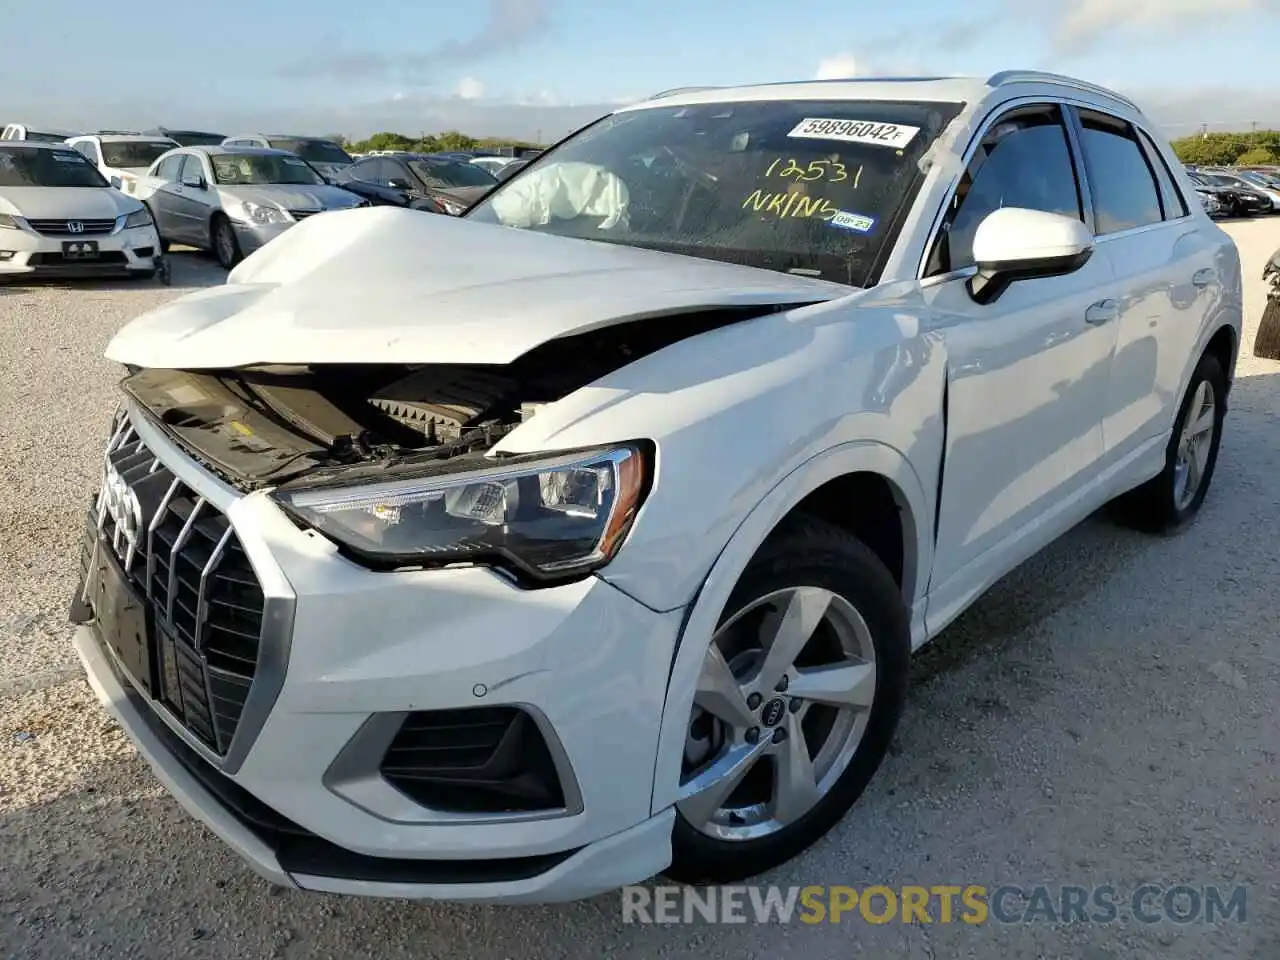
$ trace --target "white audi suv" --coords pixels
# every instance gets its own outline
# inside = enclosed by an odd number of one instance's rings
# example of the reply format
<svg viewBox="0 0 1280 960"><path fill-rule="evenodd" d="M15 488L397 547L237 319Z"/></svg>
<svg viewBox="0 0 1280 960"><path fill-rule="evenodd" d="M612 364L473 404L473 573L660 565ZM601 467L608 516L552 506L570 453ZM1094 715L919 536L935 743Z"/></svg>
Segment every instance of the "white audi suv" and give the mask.
<svg viewBox="0 0 1280 960"><path fill-rule="evenodd" d="M664 872L683 881L725 881L756 874L801 853L845 816L880 765L904 703L910 657L1004 574L1106 503L1119 519L1159 533L1180 528L1202 505L1214 470L1241 332L1241 273L1236 247L1206 214L1167 144L1133 103L1101 87L1057 75L1013 71L986 78L805 82L677 92L618 110L550 149L456 220L383 207L310 217L240 263L223 285L175 300L124 327L106 351L128 370L86 536L75 642L95 689L175 796L267 878L305 889L383 896L497 900L571 900Z"/></svg>

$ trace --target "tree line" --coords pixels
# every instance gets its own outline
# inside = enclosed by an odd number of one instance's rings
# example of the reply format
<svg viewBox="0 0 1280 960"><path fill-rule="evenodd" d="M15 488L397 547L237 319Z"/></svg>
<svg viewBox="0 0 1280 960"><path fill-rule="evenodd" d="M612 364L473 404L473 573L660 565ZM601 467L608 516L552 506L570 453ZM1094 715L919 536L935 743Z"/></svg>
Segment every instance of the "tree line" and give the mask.
<svg viewBox="0 0 1280 960"><path fill-rule="evenodd" d="M374 151L397 150L425 153L509 147L535 148L539 145L528 142L509 139L488 137L477 138L455 131L411 137L397 132L384 131L374 134L365 140L352 140L340 134L330 134L328 138L338 143L351 153L366 153Z"/></svg>
<svg viewBox="0 0 1280 960"><path fill-rule="evenodd" d="M1199 134L1174 140L1170 142L1176 154L1182 162L1195 165L1209 166L1258 165L1280 164L1280 131L1267 130L1245 133L1215 133Z"/></svg>

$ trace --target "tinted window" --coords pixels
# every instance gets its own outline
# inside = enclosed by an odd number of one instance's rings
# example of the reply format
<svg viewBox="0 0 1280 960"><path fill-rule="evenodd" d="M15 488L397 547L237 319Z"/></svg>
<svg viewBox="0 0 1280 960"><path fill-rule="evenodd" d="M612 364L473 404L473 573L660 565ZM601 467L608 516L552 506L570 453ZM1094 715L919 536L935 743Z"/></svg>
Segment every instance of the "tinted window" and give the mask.
<svg viewBox="0 0 1280 960"><path fill-rule="evenodd" d="M478 186L483 187L491 186L497 181L492 174L480 167L468 161L425 159L411 160L409 164L418 177L429 187L443 189Z"/></svg>
<svg viewBox="0 0 1280 960"><path fill-rule="evenodd" d="M28 130L25 138L29 141L39 142L60 143L66 141L66 135L62 134L41 132L33 130Z"/></svg>
<svg viewBox="0 0 1280 960"><path fill-rule="evenodd" d="M275 139L268 142L273 149L285 150L296 154L311 163L350 164L353 160L341 147L331 141L289 138L291 139Z"/></svg>
<svg viewBox="0 0 1280 960"><path fill-rule="evenodd" d="M361 160L349 168L348 176L360 181L376 185L386 183L383 176L384 164L383 160L375 159Z"/></svg>
<svg viewBox="0 0 1280 960"><path fill-rule="evenodd" d="M992 211L1005 207L1018 207L1062 214L1083 220L1077 177L1059 107L1019 110L1002 117L990 127L955 191L930 258L928 275L973 266L972 245L978 226Z"/></svg>
<svg viewBox="0 0 1280 960"><path fill-rule="evenodd" d="M103 160L108 167L121 168L147 168L158 158L175 147L174 142L158 141L109 141L103 143Z"/></svg>
<svg viewBox="0 0 1280 960"><path fill-rule="evenodd" d="M96 188L108 186L107 182L90 162L83 155L69 148L63 149L0 149L0 187L20 187L33 186L56 187L89 187Z"/></svg>
<svg viewBox="0 0 1280 960"><path fill-rule="evenodd" d="M1095 215L1095 234L1104 235L1159 222L1162 218L1158 189L1153 173L1129 125L1121 121L1095 114L1081 113L1082 147L1090 178Z"/></svg>
<svg viewBox="0 0 1280 960"><path fill-rule="evenodd" d="M884 251L896 237L899 213L909 206L921 181L919 159L959 108L958 104L844 99L723 102L679 105L657 101L642 108L621 110L572 135L517 178L505 180L466 213L468 219L572 237L668 251L863 286L877 281ZM496 182L474 164L459 163L468 173L467 184ZM414 170L427 177L420 162Z"/></svg>
<svg viewBox="0 0 1280 960"><path fill-rule="evenodd" d="M1164 219L1169 220L1187 216L1189 212L1181 191L1173 179L1172 174L1155 144L1145 133L1138 131L1158 183Z"/></svg>

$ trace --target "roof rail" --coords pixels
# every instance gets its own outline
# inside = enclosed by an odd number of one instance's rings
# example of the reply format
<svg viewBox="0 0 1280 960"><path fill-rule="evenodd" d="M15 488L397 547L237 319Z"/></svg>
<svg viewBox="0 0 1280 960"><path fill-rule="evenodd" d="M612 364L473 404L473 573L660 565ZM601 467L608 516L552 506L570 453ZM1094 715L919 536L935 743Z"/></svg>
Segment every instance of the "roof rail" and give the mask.
<svg viewBox="0 0 1280 960"><path fill-rule="evenodd" d="M1064 86L1081 91L1111 98L1139 112L1140 108L1130 99L1108 88L1069 76L1050 72L1034 70L1006 70L993 74L987 81L987 87L997 87L1013 83L1028 83L1041 82Z"/></svg>
<svg viewBox="0 0 1280 960"><path fill-rule="evenodd" d="M135 130L111 129L102 129L94 131L94 135L141 135L141 131Z"/></svg>
<svg viewBox="0 0 1280 960"><path fill-rule="evenodd" d="M695 86L688 86L669 89L653 95L648 99L655 100L686 93L692 93L707 90L724 89L720 86L706 85L699 85Z"/></svg>

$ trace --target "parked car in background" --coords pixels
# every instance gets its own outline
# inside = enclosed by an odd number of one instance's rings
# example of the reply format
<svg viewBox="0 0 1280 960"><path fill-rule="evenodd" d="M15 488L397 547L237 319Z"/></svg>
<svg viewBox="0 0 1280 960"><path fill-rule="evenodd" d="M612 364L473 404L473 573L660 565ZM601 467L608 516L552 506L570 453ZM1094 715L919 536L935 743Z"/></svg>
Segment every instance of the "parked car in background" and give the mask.
<svg viewBox="0 0 1280 960"><path fill-rule="evenodd" d="M1226 216L1233 217L1251 216L1271 211L1270 199L1251 189L1239 189L1227 181L1199 169L1194 171L1187 171L1187 177L1198 192L1207 192L1213 194L1222 205Z"/></svg>
<svg viewBox="0 0 1280 960"><path fill-rule="evenodd" d="M523 159L514 160L514 162L503 167L496 174L496 178L500 181L506 181L533 162L533 158Z"/></svg>
<svg viewBox="0 0 1280 960"><path fill-rule="evenodd" d="M502 170L511 164L519 162L518 158L510 157L479 156L471 158L470 162L480 167L498 179Z"/></svg>
<svg viewBox="0 0 1280 960"><path fill-rule="evenodd" d="M341 145L331 140L320 138L275 134L244 134L228 137L222 142L225 147L257 147L287 151L295 154L307 162L323 176L329 179L336 179L342 170L351 165L355 161Z"/></svg>
<svg viewBox="0 0 1280 960"><path fill-rule="evenodd" d="M327 211L346 209L368 204L359 196L330 184L305 161L290 152L246 147L193 147L174 150L160 157L139 181L136 194L152 210L164 247L177 242L213 252L222 266L228 270L246 256L307 217Z"/></svg>
<svg viewBox="0 0 1280 960"><path fill-rule="evenodd" d="M377 196L382 202L411 207L416 201L428 200L453 216L459 214L499 183L494 176L473 163L432 154L396 154L366 158L345 169L337 182L374 201ZM408 203L396 203L397 195L403 195Z"/></svg>
<svg viewBox="0 0 1280 960"><path fill-rule="evenodd" d="M99 508L86 526L74 643L98 695L171 791L261 874L289 887L371 896L524 901L577 899L664 873L683 883L732 883L774 868L817 842L855 805L891 748L909 690L913 655L1014 569L1108 503L1124 522L1160 534L1189 524L1210 492L1235 371L1243 316L1240 256L1231 238L1199 209L1159 129L1130 100L1090 83L1028 70L985 78L803 82L695 91L621 108L566 140L455 219L381 208L312 218L233 271L225 284L172 301L118 331L105 354L130 370L101 464Z"/></svg>
<svg viewBox="0 0 1280 960"><path fill-rule="evenodd" d="M1280 190L1264 181L1255 181L1238 172L1220 169L1208 170L1201 169L1200 174L1207 177L1212 177L1215 182L1241 193L1251 192L1264 198L1268 205L1259 212L1265 213L1280 213Z"/></svg>
<svg viewBox="0 0 1280 960"><path fill-rule="evenodd" d="M0 277L15 275L62 276L92 276L115 275L143 278L155 275L160 242L150 214L139 201L115 190L88 159L66 145L47 142L13 140L0 142Z"/></svg>
<svg viewBox="0 0 1280 960"><path fill-rule="evenodd" d="M146 136L166 137L175 141L181 146L219 146L225 138L224 134L213 132L159 127L151 130L143 131Z"/></svg>
<svg viewBox="0 0 1280 960"><path fill-rule="evenodd" d="M1280 210L1280 175L1274 172L1259 169L1245 168L1239 168L1229 172L1250 185L1270 194L1276 194L1272 198L1275 206Z"/></svg>
<svg viewBox="0 0 1280 960"><path fill-rule="evenodd" d="M19 123L6 124L0 136L0 140L10 140L57 143L65 142L68 138L76 136L75 132L53 128L38 128Z"/></svg>
<svg viewBox="0 0 1280 960"><path fill-rule="evenodd" d="M1216 219L1227 216L1226 208L1220 196L1206 189L1197 187L1195 193L1206 213L1212 218Z"/></svg>
<svg viewBox="0 0 1280 960"><path fill-rule="evenodd" d="M102 132L72 138L66 142L93 163L112 186L128 194L134 194L138 176L144 175L161 155L180 146L172 138Z"/></svg>

